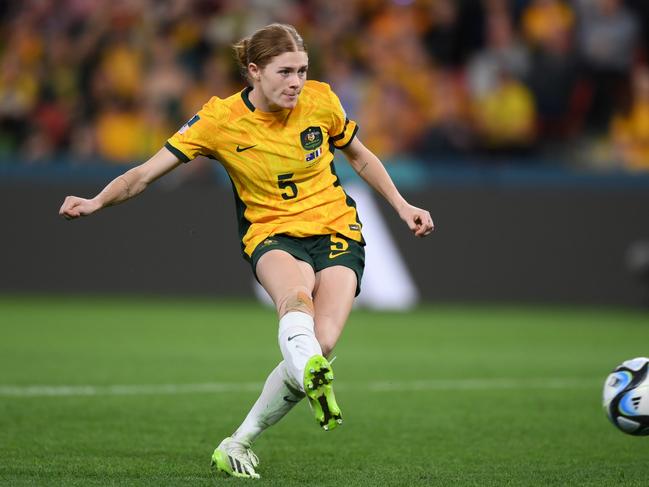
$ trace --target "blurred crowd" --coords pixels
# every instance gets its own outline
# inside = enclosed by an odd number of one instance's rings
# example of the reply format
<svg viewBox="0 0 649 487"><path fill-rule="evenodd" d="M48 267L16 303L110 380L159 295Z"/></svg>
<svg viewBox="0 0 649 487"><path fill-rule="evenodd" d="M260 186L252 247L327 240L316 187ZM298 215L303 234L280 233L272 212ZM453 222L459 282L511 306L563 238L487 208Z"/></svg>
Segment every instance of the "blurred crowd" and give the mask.
<svg viewBox="0 0 649 487"><path fill-rule="evenodd" d="M0 156L1 162L48 163L63 160L137 163L152 154L213 95L225 97L244 87L230 44L271 22L292 23L304 36L310 55L309 77L330 82L351 117L359 122L361 140L387 161L409 156L428 162L460 160L548 160L595 167L649 170L649 0L344 0L25 0L0 2Z"/></svg>

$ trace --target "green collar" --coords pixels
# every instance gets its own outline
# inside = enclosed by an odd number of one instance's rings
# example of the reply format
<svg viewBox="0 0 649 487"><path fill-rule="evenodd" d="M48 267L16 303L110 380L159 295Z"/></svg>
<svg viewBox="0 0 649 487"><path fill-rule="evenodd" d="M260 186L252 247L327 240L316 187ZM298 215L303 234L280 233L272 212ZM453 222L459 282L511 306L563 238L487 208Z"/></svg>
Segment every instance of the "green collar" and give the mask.
<svg viewBox="0 0 649 487"><path fill-rule="evenodd" d="M254 89L250 86L248 86L242 90L241 95L242 98L245 104L249 109L252 113L253 112L257 109L256 108L252 103L249 98L249 93Z"/></svg>

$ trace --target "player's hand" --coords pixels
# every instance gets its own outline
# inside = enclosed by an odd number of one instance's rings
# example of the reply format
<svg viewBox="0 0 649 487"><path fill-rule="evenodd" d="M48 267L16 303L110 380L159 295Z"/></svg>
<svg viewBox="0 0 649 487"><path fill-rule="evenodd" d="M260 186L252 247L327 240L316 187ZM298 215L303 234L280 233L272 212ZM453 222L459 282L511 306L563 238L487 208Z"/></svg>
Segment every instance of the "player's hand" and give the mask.
<svg viewBox="0 0 649 487"><path fill-rule="evenodd" d="M93 199L86 199L73 196L67 196L64 201L59 211L59 214L68 220L74 219L82 216L86 216L91 214L98 210L101 206Z"/></svg>
<svg viewBox="0 0 649 487"><path fill-rule="evenodd" d="M416 237L420 237L421 238L430 234L434 229L434 224L431 216L428 211L418 208L408 204L399 211L399 215L405 222Z"/></svg>

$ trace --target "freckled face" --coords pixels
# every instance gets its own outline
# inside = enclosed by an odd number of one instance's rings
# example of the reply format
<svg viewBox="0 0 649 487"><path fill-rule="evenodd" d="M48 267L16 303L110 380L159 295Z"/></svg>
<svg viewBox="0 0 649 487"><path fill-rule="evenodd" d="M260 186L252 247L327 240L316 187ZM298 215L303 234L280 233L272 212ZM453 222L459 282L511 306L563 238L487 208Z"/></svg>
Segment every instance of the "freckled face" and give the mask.
<svg viewBox="0 0 649 487"><path fill-rule="evenodd" d="M295 107L300 93L305 83L308 66L308 55L302 51L296 52L287 52L275 57L262 69L251 63L248 68L253 82L253 90L250 95L252 103L263 111L276 111L282 109L291 109Z"/></svg>

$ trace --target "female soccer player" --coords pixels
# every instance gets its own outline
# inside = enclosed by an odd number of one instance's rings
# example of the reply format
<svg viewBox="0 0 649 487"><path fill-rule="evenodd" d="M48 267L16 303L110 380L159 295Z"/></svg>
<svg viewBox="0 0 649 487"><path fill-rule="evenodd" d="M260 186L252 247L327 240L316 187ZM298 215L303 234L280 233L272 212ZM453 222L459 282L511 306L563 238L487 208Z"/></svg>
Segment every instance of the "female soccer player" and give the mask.
<svg viewBox="0 0 649 487"><path fill-rule="evenodd" d="M271 24L233 46L249 87L225 99L213 98L166 143L165 147L147 161L116 178L91 200L68 195L59 212L67 219L90 215L100 209L123 202L141 193L148 185L168 172L200 155L216 159L222 163L231 178L237 204L237 213L244 257L250 262L255 276L273 299L279 316L278 340L283 360L268 376L260 396L239 428L221 442L212 455L212 465L217 470L237 477L258 478L258 460L250 445L264 430L279 420L306 395L317 421L324 430L331 430L343 421L332 389L333 371L327 359L338 341L360 286L364 265L364 242L354 201L345 193L336 174L333 162L334 149L341 149L356 172L388 201L418 238L428 235L434 228L429 212L409 205L399 193L379 159L358 140L356 123L347 119L339 100L327 84L306 80L308 57L303 40L291 25Z"/></svg>

